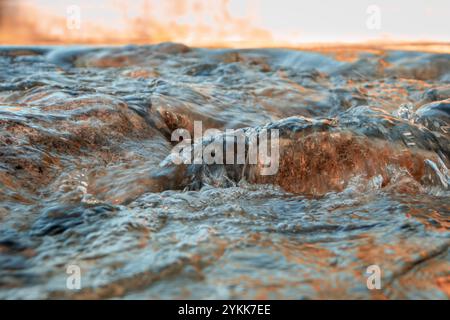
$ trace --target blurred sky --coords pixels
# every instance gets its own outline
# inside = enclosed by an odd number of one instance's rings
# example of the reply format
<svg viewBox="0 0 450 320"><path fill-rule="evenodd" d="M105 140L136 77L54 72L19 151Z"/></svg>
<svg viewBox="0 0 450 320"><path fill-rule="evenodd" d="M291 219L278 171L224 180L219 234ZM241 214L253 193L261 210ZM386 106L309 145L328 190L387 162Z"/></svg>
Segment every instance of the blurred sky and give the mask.
<svg viewBox="0 0 450 320"><path fill-rule="evenodd" d="M164 41L182 42L192 45L224 45L233 43L247 45L280 45L319 42L356 42L372 40L433 41L450 42L450 0L307 0L132 0L0 0L0 40L2 44L15 43L149 43ZM366 10L372 5L380 9L380 20L379 28L369 28L366 23L370 15ZM67 18L74 18L74 12L67 9L72 5L76 5L80 10L80 27L68 28Z"/></svg>

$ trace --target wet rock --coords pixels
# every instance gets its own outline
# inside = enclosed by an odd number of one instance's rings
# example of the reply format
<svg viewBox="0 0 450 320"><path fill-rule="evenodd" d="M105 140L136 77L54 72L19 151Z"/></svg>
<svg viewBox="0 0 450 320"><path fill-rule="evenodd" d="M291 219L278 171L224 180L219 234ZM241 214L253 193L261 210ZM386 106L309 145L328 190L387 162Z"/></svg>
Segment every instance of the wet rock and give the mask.
<svg viewBox="0 0 450 320"><path fill-rule="evenodd" d="M188 75L193 76L210 76L214 70L214 69L218 68L216 64L201 63L203 64L197 64L186 69L185 73Z"/></svg>
<svg viewBox="0 0 450 320"><path fill-rule="evenodd" d="M450 72L450 57L446 54L436 54L413 52L398 51L390 54L386 61L391 65L386 70L387 75L395 75L399 77L423 80L429 80L438 79Z"/></svg>
<svg viewBox="0 0 450 320"><path fill-rule="evenodd" d="M424 100L430 102L443 100L448 99L450 98L450 86L443 86L439 87L426 90L423 94L423 96L422 96Z"/></svg>
<svg viewBox="0 0 450 320"><path fill-rule="evenodd" d="M197 189L205 185L229 187L243 179L255 183L266 183L278 185L288 192L303 194L322 195L334 191L343 191L354 177L361 176L368 181L374 177L381 176L381 186L389 185L392 175L403 170L419 184L424 180L426 169L426 159L438 161L438 152L444 150L441 145L447 143L446 139L439 140L428 131L424 131L408 122L394 119L389 115L381 111L364 107L351 109L336 119L317 120L298 117L293 117L259 127L242 129L241 133L245 136L245 144L246 160L252 142L251 137L259 132L275 129L279 130L279 169L273 174L268 175L262 174L263 166L259 164L251 164L247 162L243 165L234 164L195 164L187 165L186 176L180 183L186 183L191 189ZM223 146L223 154L226 154L227 135L223 134L201 141L203 148L214 145ZM164 163L169 166L173 160L169 157ZM192 156L195 157L195 148ZM403 190L399 187L395 190Z"/></svg>
<svg viewBox="0 0 450 320"><path fill-rule="evenodd" d="M115 210L114 206L104 205L94 205L79 204L75 205L57 205L44 210L32 227L32 234L38 236L53 236L72 230L72 231L79 230L82 234L87 235L92 227L92 224L107 218L114 214Z"/></svg>
<svg viewBox="0 0 450 320"><path fill-rule="evenodd" d="M443 100L434 102L421 106L416 112L416 117L415 121L425 126L429 129L433 131L445 134L450 134L450 99Z"/></svg>
<svg viewBox="0 0 450 320"><path fill-rule="evenodd" d="M160 53L171 54L177 54L186 53L192 50L188 46L179 43L165 42L166 43L161 43L156 45L152 47L152 49Z"/></svg>

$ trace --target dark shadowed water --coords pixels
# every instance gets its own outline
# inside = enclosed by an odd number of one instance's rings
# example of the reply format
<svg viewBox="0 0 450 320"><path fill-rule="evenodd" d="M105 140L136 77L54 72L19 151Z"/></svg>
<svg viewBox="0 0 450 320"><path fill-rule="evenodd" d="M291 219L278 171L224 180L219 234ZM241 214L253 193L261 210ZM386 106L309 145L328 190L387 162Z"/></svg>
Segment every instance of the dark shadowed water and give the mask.
<svg viewBox="0 0 450 320"><path fill-rule="evenodd" d="M333 298L448 299L450 295L450 55L407 51L351 52L344 60L340 54L273 49L232 50L194 49L179 44L162 44L154 46L132 46L117 48L6 48L0 49L0 298L197 298L202 299L277 298L302 299ZM175 165L167 160L174 145L170 138L172 131L182 127L192 132L194 120L202 121L203 128L238 129L247 136L268 128L280 130L280 165L276 175L262 176L260 164L230 165ZM82 269L81 291L66 288L66 266L76 264ZM366 268L377 264L382 271L381 290L368 290Z"/></svg>

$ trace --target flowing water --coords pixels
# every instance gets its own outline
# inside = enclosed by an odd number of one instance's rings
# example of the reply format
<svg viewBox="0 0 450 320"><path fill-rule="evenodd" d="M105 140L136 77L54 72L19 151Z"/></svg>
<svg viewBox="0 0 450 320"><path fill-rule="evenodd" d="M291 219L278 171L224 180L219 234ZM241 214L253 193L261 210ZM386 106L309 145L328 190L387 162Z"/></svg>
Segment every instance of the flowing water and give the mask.
<svg viewBox="0 0 450 320"><path fill-rule="evenodd" d="M450 55L396 50L340 50L326 52L273 49L195 49L178 44L166 43L152 46L102 47L2 47L0 58L0 298L162 298L237 299L242 298L335 299L346 298L369 299L448 299L450 295ZM247 136L267 128L280 130L279 171L274 175L261 175L261 164L174 165L170 160L172 131L181 127L192 131L195 121L202 121L203 128L238 129ZM68 264L81 267L81 290L69 290L66 286ZM377 264L381 270L381 290L368 290L366 268Z"/></svg>

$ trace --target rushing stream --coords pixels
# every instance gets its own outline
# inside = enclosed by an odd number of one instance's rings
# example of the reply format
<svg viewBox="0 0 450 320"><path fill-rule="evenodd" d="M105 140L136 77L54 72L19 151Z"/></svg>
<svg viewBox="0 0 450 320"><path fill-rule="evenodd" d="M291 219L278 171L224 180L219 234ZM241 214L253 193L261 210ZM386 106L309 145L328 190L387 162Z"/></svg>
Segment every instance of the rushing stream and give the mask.
<svg viewBox="0 0 450 320"><path fill-rule="evenodd" d="M211 299L268 298L303 299L332 298L383 299L450 298L450 55L409 51L375 51L321 52L272 49L195 49L179 44L165 43L153 46L99 47L1 47L0 52L0 298L108 298L167 299L188 298ZM172 131L183 127L193 133L194 121L201 121L203 129L236 129L246 135L269 128L280 130L279 168L275 175L261 175L261 164L175 164L170 161ZM377 264L382 271L381 290L368 290L366 268ZM81 267L81 290L69 290L66 286L68 264Z"/></svg>

